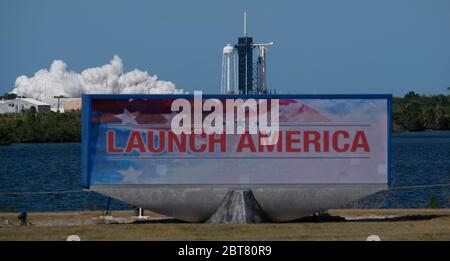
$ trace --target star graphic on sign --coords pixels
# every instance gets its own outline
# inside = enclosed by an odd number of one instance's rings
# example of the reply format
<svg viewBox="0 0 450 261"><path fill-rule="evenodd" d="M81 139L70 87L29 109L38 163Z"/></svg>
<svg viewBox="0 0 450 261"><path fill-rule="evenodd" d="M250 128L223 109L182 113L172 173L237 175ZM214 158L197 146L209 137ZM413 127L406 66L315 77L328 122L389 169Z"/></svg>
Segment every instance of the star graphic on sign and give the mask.
<svg viewBox="0 0 450 261"><path fill-rule="evenodd" d="M131 166L126 170L121 170L117 171L123 176L123 178L122 182L124 183L133 184L137 184L138 182L138 178L142 175L142 171L138 170L136 170Z"/></svg>
<svg viewBox="0 0 450 261"><path fill-rule="evenodd" d="M139 114L138 112L134 112L132 113L125 108L122 114L115 115L115 117L119 118L122 122L122 124L137 124L136 118Z"/></svg>

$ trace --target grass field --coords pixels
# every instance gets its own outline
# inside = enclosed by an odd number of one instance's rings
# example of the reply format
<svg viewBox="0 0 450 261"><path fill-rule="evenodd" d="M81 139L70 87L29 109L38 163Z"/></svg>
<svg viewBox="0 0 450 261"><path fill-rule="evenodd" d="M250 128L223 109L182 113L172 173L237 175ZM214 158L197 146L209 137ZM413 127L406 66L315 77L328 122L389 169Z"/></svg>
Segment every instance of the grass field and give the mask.
<svg viewBox="0 0 450 261"><path fill-rule="evenodd" d="M18 227L17 213L0 213L0 240L66 240L67 236L73 234L79 235L82 240L366 240L367 236L373 234L379 235L382 240L450 240L450 209L444 209L433 210L427 209L403 210L399 209L387 210L340 210L328 210L329 215L346 217L352 221L321 221L317 222L309 221L286 223L239 225L221 224L223 225L203 224L173 223L117 224L100 224L95 220L101 213L95 212L28 213L33 226ZM131 211L116 211L112 213L116 217L129 218L133 215ZM147 211L146 214L154 218L163 218L165 217ZM9 226L4 225L5 218L9 220ZM387 220L379 219L388 216Z"/></svg>

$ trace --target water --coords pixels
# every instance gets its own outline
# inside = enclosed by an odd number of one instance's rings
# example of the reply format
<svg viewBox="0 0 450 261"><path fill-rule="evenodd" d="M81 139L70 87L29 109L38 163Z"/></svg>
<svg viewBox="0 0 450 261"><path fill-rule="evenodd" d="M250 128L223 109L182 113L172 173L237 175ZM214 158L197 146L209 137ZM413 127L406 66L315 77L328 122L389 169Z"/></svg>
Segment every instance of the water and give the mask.
<svg viewBox="0 0 450 261"><path fill-rule="evenodd" d="M402 133L393 135L392 144L393 152L392 159L393 171L391 187L395 187L432 184L441 184L450 183L450 131L446 131L438 132L434 131L432 132ZM387 195L381 207L396 208L425 208L429 206L430 199L434 197L437 201L439 207L450 207L450 186L439 187L407 189L392 189Z"/></svg>
<svg viewBox="0 0 450 261"><path fill-rule="evenodd" d="M81 160L80 158L81 144L77 143L54 143L52 144L15 144L11 146L0 146L0 211L18 211L24 209L28 211L48 211L71 210L100 210L105 209L107 198L97 193L87 192L63 194L31 195L1 195L5 192L35 192L50 191L73 190L82 190L80 184L81 174ZM118 201L112 200L112 209L126 209L132 207Z"/></svg>
<svg viewBox="0 0 450 261"><path fill-rule="evenodd" d="M86 192L65 194L35 195L6 195L1 193L10 192L27 192L73 190L80 190L80 143L64 143L62 144L17 144L10 146L0 146L0 211L17 211L24 209L32 211L87 210L101 210L105 208L107 198L96 193ZM450 183L450 132L423 132L419 133L410 133L394 134L392 143L393 149L392 153L393 173L391 186L395 187L419 185ZM354 207L379 208L425 208L429 206L430 199L434 196L439 207L450 207L450 187L441 187L404 189L395 189L375 195L350 205ZM112 199L112 209L129 209L131 206Z"/></svg>

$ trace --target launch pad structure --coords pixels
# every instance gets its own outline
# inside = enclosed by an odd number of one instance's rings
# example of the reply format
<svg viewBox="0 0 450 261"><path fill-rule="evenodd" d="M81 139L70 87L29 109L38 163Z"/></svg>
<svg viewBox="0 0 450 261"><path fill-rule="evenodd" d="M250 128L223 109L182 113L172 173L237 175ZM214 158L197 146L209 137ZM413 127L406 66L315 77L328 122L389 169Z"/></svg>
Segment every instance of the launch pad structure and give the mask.
<svg viewBox="0 0 450 261"><path fill-rule="evenodd" d="M266 65L267 47L273 45L273 42L254 42L252 37L247 34L247 15L244 11L244 25L243 36L238 37L237 43L233 46L229 44L226 45L223 50L222 68L221 91L222 94L266 94L271 92L267 85L266 74ZM256 47L258 50L258 54L256 62L254 60L253 51Z"/></svg>

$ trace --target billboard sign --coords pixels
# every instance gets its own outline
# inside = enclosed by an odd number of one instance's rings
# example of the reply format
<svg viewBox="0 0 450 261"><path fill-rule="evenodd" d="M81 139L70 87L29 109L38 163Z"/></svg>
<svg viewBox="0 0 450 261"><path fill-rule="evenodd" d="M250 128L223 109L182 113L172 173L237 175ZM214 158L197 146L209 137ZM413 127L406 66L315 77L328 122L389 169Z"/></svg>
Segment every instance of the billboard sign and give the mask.
<svg viewBox="0 0 450 261"><path fill-rule="evenodd" d="M227 186L313 184L387 184L389 175L389 158L391 115L391 95L202 95L197 93L193 95L83 95L83 178L82 183L84 187L107 185L221 185Z"/></svg>

